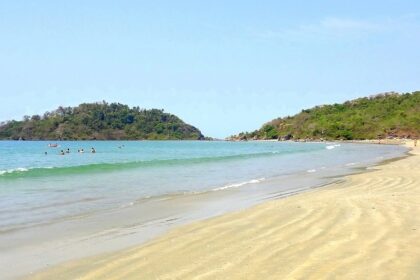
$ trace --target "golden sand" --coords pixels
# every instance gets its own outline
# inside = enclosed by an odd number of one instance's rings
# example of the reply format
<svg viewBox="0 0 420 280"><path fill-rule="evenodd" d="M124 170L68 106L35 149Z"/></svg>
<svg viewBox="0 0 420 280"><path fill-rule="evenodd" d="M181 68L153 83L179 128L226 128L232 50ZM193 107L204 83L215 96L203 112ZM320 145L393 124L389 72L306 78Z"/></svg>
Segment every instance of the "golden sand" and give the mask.
<svg viewBox="0 0 420 280"><path fill-rule="evenodd" d="M249 209L180 227L142 246L112 254L80 260L55 267L32 276L31 279L420 279L420 150L418 146L412 152L412 156L376 167L370 172L345 177L343 181L309 192L265 203Z"/></svg>

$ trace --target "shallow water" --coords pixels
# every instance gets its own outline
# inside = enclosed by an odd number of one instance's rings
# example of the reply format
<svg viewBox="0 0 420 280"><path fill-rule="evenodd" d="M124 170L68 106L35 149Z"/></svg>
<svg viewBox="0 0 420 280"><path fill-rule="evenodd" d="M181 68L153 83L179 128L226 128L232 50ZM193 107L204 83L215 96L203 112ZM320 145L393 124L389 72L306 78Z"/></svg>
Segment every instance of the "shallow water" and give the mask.
<svg viewBox="0 0 420 280"><path fill-rule="evenodd" d="M0 141L0 264L0 279L12 279L66 261L122 249L142 243L175 226L245 208L266 200L290 195L332 182L338 176L352 173L381 161L403 155L407 149L397 146L327 143L260 142L142 141L131 141L59 142L60 148L49 148L47 142L22 142ZM70 148L70 153L63 156L59 155L60 150ZM92 146L97 150L95 154L88 153ZM76 151L82 148L86 151L82 155Z"/></svg>
<svg viewBox="0 0 420 280"><path fill-rule="evenodd" d="M49 148L47 142L39 141L0 141L0 232L53 222L64 218L78 216L99 210L129 206L141 199L164 195L186 194L227 189L262 183L283 175L318 173L320 179L324 175L337 175L350 168L367 165L402 153L404 149L398 146L347 144L260 142L213 142L191 141L61 141L58 148ZM70 153L60 156L60 151L70 149ZM96 153L90 153L91 146L96 149ZM86 153L77 153L82 147Z"/></svg>

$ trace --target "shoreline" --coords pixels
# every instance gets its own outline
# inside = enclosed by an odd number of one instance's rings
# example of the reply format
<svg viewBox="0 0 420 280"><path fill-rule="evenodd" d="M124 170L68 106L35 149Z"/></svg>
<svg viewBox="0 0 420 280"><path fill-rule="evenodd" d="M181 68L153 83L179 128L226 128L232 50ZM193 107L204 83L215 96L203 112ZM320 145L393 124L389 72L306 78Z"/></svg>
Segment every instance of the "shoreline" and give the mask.
<svg viewBox="0 0 420 280"><path fill-rule="evenodd" d="M87 215L82 219L72 218L56 223L28 228L29 232L17 230L3 240L2 253L0 259L4 258L7 265L3 268L1 273L5 279L14 279L22 276L67 262L120 251L131 247L145 244L175 228L188 224L243 210L268 201L296 195L320 188L333 182L344 175L339 175L329 178L299 178L295 176L283 175L264 187L284 185L288 187L270 192L254 192L261 184L250 185L245 187L235 187L224 189L220 191L213 190L185 195L181 194L164 195L148 198L142 198L132 206L125 208L103 211L95 215ZM358 173L357 168L350 168L345 174ZM19 241L18 249L14 248L17 240ZM100 219L107 222L97 224ZM253 192L252 199L248 196ZM138 213L148 213L146 216ZM27 235L33 236L28 240ZM62 228L68 229L64 233ZM267 180L262 183L271 182ZM24 248L33 248L29 250Z"/></svg>
<svg viewBox="0 0 420 280"><path fill-rule="evenodd" d="M274 169L280 174L261 177L262 173L257 173L250 177L263 179L242 180L247 177L239 177L234 181L219 185L213 185L205 191L193 191L177 195L149 196L144 199L119 200L113 207L96 208L75 216L68 216L38 225L28 227L0 235L0 260L4 265L0 271L1 279L13 279L66 262L118 251L140 245L162 235L171 229L190 223L249 208L263 202L304 192L313 188L319 188L344 176L362 171L363 167L374 166L384 159L403 155L406 149L399 147L359 146L341 143L341 148L326 152L325 142L319 152L307 154L307 164L301 165L301 161L295 159L295 154L279 157L266 157L258 159L248 159L240 162L241 166L252 164L252 170L261 166L265 166L263 170ZM337 158L323 157L316 160L319 155L342 155ZM196 183L209 185L205 178L201 177L201 181ZM291 168L292 173L284 172L282 167ZM225 165L234 168L237 163L232 162ZM312 143L299 143L303 148ZM52 210L58 211L67 208L60 207ZM27 215L36 217L36 212Z"/></svg>
<svg viewBox="0 0 420 280"><path fill-rule="evenodd" d="M221 141L236 142L272 142L295 143L342 143L347 144L345 143L356 144L367 144L390 145L405 145L405 143L414 141L413 139L393 138L391 139L373 139L357 140L359 139L351 140L339 140L337 139L333 140L309 139L289 140L267 139L259 139L237 140L231 140L227 139Z"/></svg>
<svg viewBox="0 0 420 280"><path fill-rule="evenodd" d="M262 216L261 220L253 220L251 224L270 222L266 227L267 232L278 232L277 228L291 218L284 216L282 220L272 220L276 218L266 217L268 212L272 212L279 203L281 210L293 216L290 209L284 206L299 200L299 204L305 204L303 200L323 199L322 195L332 190L343 190L343 185L351 189L351 181L360 177L370 180L383 170L408 161L419 162L418 148L410 152L412 156L408 155L398 159L389 160L358 173L346 176L341 180L320 188L316 188L293 195L264 202L246 209L238 211L176 227L168 232L142 245L116 252L90 258L73 261L56 266L31 276L31 279L47 279L59 275L64 279L70 279L80 277L84 279L94 279L98 277L102 279L109 271L107 267L112 267L112 273L104 279L117 279L111 275L124 275L124 278L135 278L140 275L147 279L154 279L153 275L172 278L182 277L188 279L196 275L209 275L208 279L229 275L229 278L240 278L240 265L234 261L229 265L220 262L229 262L222 256L206 251L207 246L212 247L212 244L223 244L224 251L234 247L241 253L232 253L231 257L235 259L249 251L237 245L254 236L241 237L242 232L237 230L241 228L247 232L253 231L251 227L242 228L242 224L251 222L248 217L257 215ZM201 267L197 264L186 262L198 258L211 259L213 264L207 268ZM277 245L284 245L278 237L265 233L260 233L268 237L264 243L270 244L270 238L274 238ZM208 228L220 228L223 234L230 242L218 238L219 232L209 232ZM252 257L257 259L265 257L270 253L268 247L265 251L260 248L261 252ZM148 261L138 261L126 266L125 259L137 259L140 255ZM194 246L188 246L192 243L199 244L206 254L198 254ZM273 271L266 275L250 270L251 275L255 274L255 278L272 276ZM182 274L182 270L190 270L195 274ZM274 261L272 265L266 262L261 265L270 267L278 262ZM105 264L104 269L97 264ZM289 277L290 274L278 274ZM229 229L224 228L224 225L229 225ZM142 271L138 270L137 266L142 267ZM249 260L248 266L254 262ZM314 220L312 227L317 224ZM310 212L316 214L315 209ZM173 246L174 242L180 245ZM158 252L167 252L162 255ZM334 228L338 233L340 229ZM191 236L191 232L197 233ZM185 260L179 264L179 260ZM332 212L337 211L330 208ZM297 231L292 228L288 230ZM332 243L331 239L326 241ZM364 195L360 193L356 196ZM148 256L152 257L150 261Z"/></svg>

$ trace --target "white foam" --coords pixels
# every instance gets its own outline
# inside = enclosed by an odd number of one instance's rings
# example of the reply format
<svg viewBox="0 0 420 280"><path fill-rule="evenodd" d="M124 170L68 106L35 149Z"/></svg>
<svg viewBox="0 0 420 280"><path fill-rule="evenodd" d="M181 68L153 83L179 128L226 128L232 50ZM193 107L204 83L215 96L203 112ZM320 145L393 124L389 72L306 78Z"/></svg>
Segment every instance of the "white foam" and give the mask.
<svg viewBox="0 0 420 280"><path fill-rule="evenodd" d="M233 188L237 188L246 185L250 184L254 184L259 183L265 180L265 178L258 178L260 179L255 179L243 182L231 184L225 185L225 186L213 189L213 191L225 190L226 189Z"/></svg>
<svg viewBox="0 0 420 280"><path fill-rule="evenodd" d="M330 150L336 148L336 147L340 147L341 145L342 144L329 143L325 143L327 144L326 149Z"/></svg>
<svg viewBox="0 0 420 280"><path fill-rule="evenodd" d="M309 173L313 173L316 172L316 169L311 169L306 171Z"/></svg>
<svg viewBox="0 0 420 280"><path fill-rule="evenodd" d="M119 207L121 208L125 208L133 206L135 203L133 202L128 202L130 203L123 204Z"/></svg>
<svg viewBox="0 0 420 280"><path fill-rule="evenodd" d="M24 172L30 170L26 168L17 168L15 169L11 172L16 172L16 171L20 172Z"/></svg>
<svg viewBox="0 0 420 280"><path fill-rule="evenodd" d="M0 170L0 175L8 174L11 173L20 172L24 172L29 171L29 169L21 167L19 167L17 168L5 170Z"/></svg>

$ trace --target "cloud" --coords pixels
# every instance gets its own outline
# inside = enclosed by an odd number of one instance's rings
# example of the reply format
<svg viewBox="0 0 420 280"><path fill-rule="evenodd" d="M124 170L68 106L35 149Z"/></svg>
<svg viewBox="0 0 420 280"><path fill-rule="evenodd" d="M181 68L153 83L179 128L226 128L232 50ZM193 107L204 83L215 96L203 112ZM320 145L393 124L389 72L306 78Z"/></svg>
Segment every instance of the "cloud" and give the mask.
<svg viewBox="0 0 420 280"><path fill-rule="evenodd" d="M372 22L360 20L341 18L326 18L322 20L316 25L312 27L315 29L333 30L338 31L354 31L369 32L380 31L381 25Z"/></svg>
<svg viewBox="0 0 420 280"><path fill-rule="evenodd" d="M389 22L376 22L356 19L348 18L328 17L320 20L318 22L301 24L294 27L276 30L265 30L257 34L262 39L277 39L290 41L310 39L316 38L318 40L342 37L340 38L352 38L367 35L384 31Z"/></svg>
<svg viewBox="0 0 420 280"><path fill-rule="evenodd" d="M355 41L372 36L386 34L389 36L395 36L416 37L420 35L420 13L413 13L389 18L385 18L373 20L368 20L352 18L336 17L325 17L315 22L303 23L288 28L270 29L261 31L256 33L256 37L263 40L274 40L288 42L315 41L320 42L330 42L331 40L344 41Z"/></svg>

